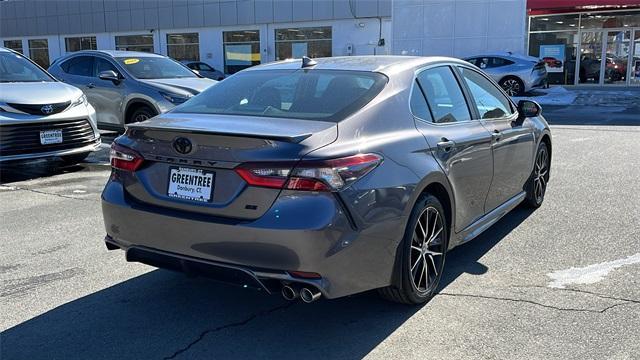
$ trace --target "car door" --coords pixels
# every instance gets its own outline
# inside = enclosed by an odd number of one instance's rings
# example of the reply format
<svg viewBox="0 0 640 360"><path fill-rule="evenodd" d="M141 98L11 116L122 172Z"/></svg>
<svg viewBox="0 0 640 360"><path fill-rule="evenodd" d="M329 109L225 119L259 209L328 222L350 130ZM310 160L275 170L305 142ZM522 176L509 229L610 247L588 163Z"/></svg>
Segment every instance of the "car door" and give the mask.
<svg viewBox="0 0 640 360"><path fill-rule="evenodd" d="M484 204L491 183L492 171L491 135L479 120L473 120L458 77L449 65L425 68L417 73L412 92L411 106L416 120L416 126L426 139L433 155L445 173L454 192L455 210L455 231L459 232L484 215Z"/></svg>
<svg viewBox="0 0 640 360"><path fill-rule="evenodd" d="M86 56L82 55L73 57L67 60L60 65L64 73L61 77L63 81L79 88L86 94L88 89L87 85L91 83L93 67L93 56Z"/></svg>
<svg viewBox="0 0 640 360"><path fill-rule="evenodd" d="M102 57L96 56L94 60L94 70L90 87L86 92L89 102L93 105L96 110L98 123L118 126L124 123L121 118L123 111L123 103L126 93L125 80L116 66L109 60ZM112 70L123 79L117 83L110 80L104 80L99 78L100 72Z"/></svg>
<svg viewBox="0 0 640 360"><path fill-rule="evenodd" d="M515 107L505 94L491 81L484 75L477 71L465 66L457 66L460 72L471 98L476 111L474 117L480 120L492 135L493 177L485 205L485 212L489 212L521 192L525 183L530 175L533 161L534 137L534 131L527 121L520 121Z"/></svg>

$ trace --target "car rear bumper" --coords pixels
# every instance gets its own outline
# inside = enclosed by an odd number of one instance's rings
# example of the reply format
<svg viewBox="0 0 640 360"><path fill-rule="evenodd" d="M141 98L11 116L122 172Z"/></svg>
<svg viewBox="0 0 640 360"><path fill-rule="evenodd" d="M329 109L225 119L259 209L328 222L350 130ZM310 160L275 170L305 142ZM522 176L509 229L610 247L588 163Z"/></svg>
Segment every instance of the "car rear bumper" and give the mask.
<svg viewBox="0 0 640 360"><path fill-rule="evenodd" d="M160 267L208 276L221 281L230 274L235 281L226 281L250 287L264 288L268 292L279 291L282 282L294 282L314 285L326 298L335 298L389 285L392 278L397 242L380 234L356 229L334 194L284 191L266 213L257 220L240 221L175 211L140 203L130 197L118 181L109 180L102 195L102 206L109 247L126 250L128 260L141 262ZM299 271L319 274L321 278L313 279L294 277L290 271Z"/></svg>

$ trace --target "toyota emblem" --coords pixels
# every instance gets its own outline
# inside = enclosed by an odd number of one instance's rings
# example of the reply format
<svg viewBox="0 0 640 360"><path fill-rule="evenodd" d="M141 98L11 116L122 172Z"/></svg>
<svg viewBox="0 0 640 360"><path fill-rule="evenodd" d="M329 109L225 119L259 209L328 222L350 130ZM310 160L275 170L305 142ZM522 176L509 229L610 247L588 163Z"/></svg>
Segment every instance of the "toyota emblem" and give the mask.
<svg viewBox="0 0 640 360"><path fill-rule="evenodd" d="M53 110L53 106L49 104L50 105L45 105L41 107L41 112L46 115L48 115L52 113L54 109Z"/></svg>
<svg viewBox="0 0 640 360"><path fill-rule="evenodd" d="M192 150L192 144L190 140L186 138L182 137L178 137L180 138L175 139L173 143L173 147L175 151L181 154L187 154L191 152Z"/></svg>

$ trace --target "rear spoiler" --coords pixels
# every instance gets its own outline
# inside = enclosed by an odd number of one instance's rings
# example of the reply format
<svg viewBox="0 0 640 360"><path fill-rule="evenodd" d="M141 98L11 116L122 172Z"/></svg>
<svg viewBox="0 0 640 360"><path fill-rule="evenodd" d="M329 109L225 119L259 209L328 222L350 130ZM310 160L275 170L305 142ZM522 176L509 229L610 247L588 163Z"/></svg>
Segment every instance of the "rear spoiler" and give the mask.
<svg viewBox="0 0 640 360"><path fill-rule="evenodd" d="M164 131L169 130L173 132L192 134L199 134L216 135L234 137L254 138L277 141L292 143L299 143L311 136L311 133L303 133L288 135L267 133L247 132L241 132L227 131L211 129L198 129L174 127L170 128L162 127L155 127L151 124L147 124L143 125L139 124L126 125L127 132L139 130L151 130Z"/></svg>

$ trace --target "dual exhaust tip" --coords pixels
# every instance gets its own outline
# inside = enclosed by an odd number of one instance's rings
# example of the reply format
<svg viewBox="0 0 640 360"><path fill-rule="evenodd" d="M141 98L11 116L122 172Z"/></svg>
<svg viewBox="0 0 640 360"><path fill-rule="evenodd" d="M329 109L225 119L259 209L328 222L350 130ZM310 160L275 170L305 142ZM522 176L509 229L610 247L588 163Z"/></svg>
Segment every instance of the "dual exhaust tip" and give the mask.
<svg viewBox="0 0 640 360"><path fill-rule="evenodd" d="M287 300L291 301L296 299L299 297L306 303L310 303L315 301L319 299L321 295L320 291L314 288L305 287L301 287L294 285L289 284L285 284L282 288L282 296Z"/></svg>

